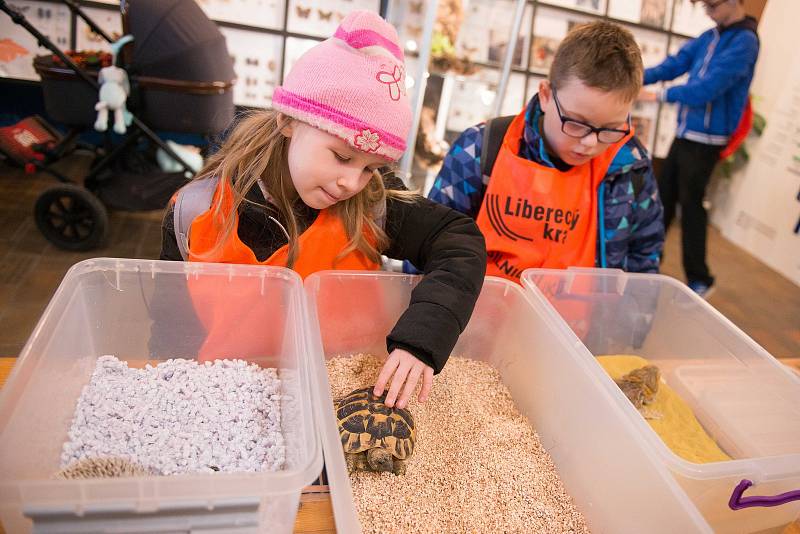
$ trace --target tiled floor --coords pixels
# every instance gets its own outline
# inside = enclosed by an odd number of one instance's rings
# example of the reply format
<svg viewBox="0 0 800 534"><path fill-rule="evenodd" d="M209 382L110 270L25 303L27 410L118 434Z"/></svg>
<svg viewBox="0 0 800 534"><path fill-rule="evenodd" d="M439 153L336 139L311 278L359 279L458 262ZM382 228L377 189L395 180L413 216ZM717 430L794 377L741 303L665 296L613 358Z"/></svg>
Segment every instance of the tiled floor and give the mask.
<svg viewBox="0 0 800 534"><path fill-rule="evenodd" d="M18 354L48 302L69 267L86 258L103 256L108 257L157 258L160 246L160 212L138 213L115 212L110 215L110 244L104 248L85 253L72 253L59 250L45 240L36 228L32 214L33 205L40 192L56 182L45 176L30 176L0 164L0 304L0 356L13 356ZM726 240L713 229L709 237L710 265L718 280L718 289L709 301L719 310L776 357L800 357L800 288ZM682 279L680 267L679 231L674 229L668 236L663 273ZM61 167L65 173L79 176L86 163L83 159L63 160Z"/></svg>

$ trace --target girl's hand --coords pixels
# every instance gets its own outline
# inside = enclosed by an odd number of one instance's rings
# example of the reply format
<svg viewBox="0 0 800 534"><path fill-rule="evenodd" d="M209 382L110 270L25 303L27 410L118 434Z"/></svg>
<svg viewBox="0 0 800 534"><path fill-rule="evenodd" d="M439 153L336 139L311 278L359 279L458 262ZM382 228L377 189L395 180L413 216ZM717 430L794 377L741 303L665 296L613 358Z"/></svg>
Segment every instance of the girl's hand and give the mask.
<svg viewBox="0 0 800 534"><path fill-rule="evenodd" d="M433 369L408 352L402 349L395 349L388 357L379 375L373 391L376 396L382 395L390 378L394 375L384 404L390 407L394 406L397 399L397 408L405 408L421 376L423 380L418 399L421 403L426 401L432 387Z"/></svg>

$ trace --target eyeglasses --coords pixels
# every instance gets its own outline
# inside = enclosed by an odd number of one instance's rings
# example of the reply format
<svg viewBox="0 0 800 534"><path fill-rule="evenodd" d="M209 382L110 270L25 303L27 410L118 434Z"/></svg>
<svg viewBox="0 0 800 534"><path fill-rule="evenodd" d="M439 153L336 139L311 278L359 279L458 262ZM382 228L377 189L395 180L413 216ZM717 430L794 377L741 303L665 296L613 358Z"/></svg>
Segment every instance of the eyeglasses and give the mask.
<svg viewBox="0 0 800 534"><path fill-rule="evenodd" d="M562 132L567 135L574 138L582 139L594 132L597 136L598 143L609 144L617 143L630 133L631 129L631 118L628 114L627 122L628 128L625 130L606 128L598 128L587 123L566 117L563 114L557 97L555 87L552 88L553 99L556 105L557 111L562 124Z"/></svg>

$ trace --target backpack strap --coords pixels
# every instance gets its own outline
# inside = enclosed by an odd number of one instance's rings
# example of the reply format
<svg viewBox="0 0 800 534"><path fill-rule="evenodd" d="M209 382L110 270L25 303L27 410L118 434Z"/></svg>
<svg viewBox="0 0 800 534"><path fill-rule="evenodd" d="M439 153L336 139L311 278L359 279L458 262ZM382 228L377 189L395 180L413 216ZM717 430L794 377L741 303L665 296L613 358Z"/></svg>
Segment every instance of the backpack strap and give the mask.
<svg viewBox="0 0 800 534"><path fill-rule="evenodd" d="M644 189L645 175L641 173L634 173L632 177L632 181L634 200L637 199L640 193Z"/></svg>
<svg viewBox="0 0 800 534"><path fill-rule="evenodd" d="M173 214L173 220L176 239L183 261L189 261L189 231L194 220L210 208L219 179L216 177L206 179L194 180L179 190L176 199Z"/></svg>
<svg viewBox="0 0 800 534"><path fill-rule="evenodd" d="M489 120L485 123L480 157L481 171L483 176L490 176L505 135L511 123L517 117L514 115L498 117Z"/></svg>

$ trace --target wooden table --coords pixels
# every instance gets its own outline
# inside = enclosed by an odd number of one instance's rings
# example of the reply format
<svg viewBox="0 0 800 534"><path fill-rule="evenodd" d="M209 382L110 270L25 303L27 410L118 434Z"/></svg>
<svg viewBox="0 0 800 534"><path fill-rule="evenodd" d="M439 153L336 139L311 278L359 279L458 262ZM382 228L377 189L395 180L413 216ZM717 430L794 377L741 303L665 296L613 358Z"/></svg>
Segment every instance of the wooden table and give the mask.
<svg viewBox="0 0 800 534"><path fill-rule="evenodd" d="M328 486L309 486L302 491L300 505L296 520L294 532L298 534L332 534L336 533ZM17 358L0 357L0 388L4 385ZM0 525L0 533L4 532Z"/></svg>

